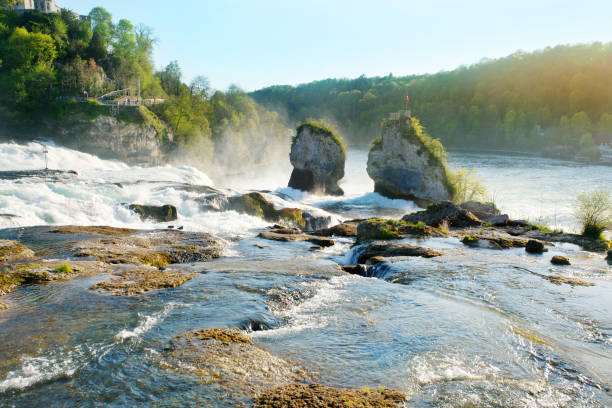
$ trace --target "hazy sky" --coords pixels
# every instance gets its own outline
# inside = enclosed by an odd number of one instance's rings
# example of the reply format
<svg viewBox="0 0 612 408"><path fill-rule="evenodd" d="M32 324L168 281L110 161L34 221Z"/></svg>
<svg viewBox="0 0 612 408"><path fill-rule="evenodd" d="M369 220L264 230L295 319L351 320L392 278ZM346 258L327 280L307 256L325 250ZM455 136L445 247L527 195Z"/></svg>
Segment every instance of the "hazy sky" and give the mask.
<svg viewBox="0 0 612 408"><path fill-rule="evenodd" d="M155 55L156 68L178 59L186 81L201 73L209 78L213 87L223 90L233 82L248 91L274 84L295 84L332 77L347 77L425 73L431 73L477 62L483 58L501 57L520 49L529 51L559 44L599 41L612 42L612 1L522 0L419 0L302 0L194 0L172 1L150 0L56 0L60 6L85 14L98 4L110 11L115 19L126 18L135 24L142 23L152 27L158 40Z"/></svg>

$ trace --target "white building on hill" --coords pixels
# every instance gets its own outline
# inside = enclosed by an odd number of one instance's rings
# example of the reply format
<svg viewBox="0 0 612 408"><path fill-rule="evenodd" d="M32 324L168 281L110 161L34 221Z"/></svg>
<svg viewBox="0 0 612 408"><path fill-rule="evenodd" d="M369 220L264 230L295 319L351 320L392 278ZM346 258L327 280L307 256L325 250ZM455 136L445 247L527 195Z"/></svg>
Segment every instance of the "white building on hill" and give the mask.
<svg viewBox="0 0 612 408"><path fill-rule="evenodd" d="M13 7L14 10L19 11L38 11L48 13L55 13L60 11L60 8L55 4L55 0L19 0Z"/></svg>

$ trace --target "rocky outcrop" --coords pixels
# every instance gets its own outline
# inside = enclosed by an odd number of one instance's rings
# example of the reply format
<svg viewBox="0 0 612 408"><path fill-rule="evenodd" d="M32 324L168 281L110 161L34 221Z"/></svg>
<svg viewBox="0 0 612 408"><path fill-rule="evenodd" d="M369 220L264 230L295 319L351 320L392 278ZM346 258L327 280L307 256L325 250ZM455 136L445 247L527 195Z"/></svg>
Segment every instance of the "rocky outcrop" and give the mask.
<svg viewBox="0 0 612 408"><path fill-rule="evenodd" d="M316 237L302 234L299 230L277 226L277 228L274 228L268 231L261 232L258 237L263 239L284 242L305 241L313 244L319 247L329 247L335 245L335 243L332 239L325 237Z"/></svg>
<svg viewBox="0 0 612 408"><path fill-rule="evenodd" d="M49 122L46 138L50 137L59 144L106 159L117 159L129 164L150 165L157 165L163 163L162 143L165 137L171 139L169 131L164 124L155 117L129 121L123 121L111 116L99 116L93 119L89 119L83 114L75 114L56 122ZM136 116L140 111L136 108L127 108ZM147 111L148 116L153 114Z"/></svg>
<svg viewBox="0 0 612 408"><path fill-rule="evenodd" d="M309 121L297 127L297 134L293 141L290 156L291 163L294 167L288 186L300 190L318 194L343 195L343 191L338 185L338 181L344 177L344 171L346 155L344 144L338 134L328 125L314 121Z"/></svg>
<svg viewBox="0 0 612 408"><path fill-rule="evenodd" d="M479 226L484 223L469 211L462 208L449 201L445 201L438 204L429 205L426 210L405 215L401 220L413 223L417 223L421 222L434 227L439 227L444 224L448 224L449 227L460 228Z"/></svg>
<svg viewBox="0 0 612 408"><path fill-rule="evenodd" d="M403 112L394 114L383 122L381 137L375 140L369 154L367 169L368 174L375 181L375 191L387 197L413 200L419 204L424 206L432 202L437 202L451 199L453 192L448 180L443 149L442 145L425 134L416 118L412 118Z"/></svg>
<svg viewBox="0 0 612 408"><path fill-rule="evenodd" d="M303 230L310 231L318 230L327 227L332 220L331 216L314 214L302 209L294 208L283 208L277 209L274 204L264 197L264 195L258 192L254 192L242 195L229 196L222 192L216 191L209 194L201 198L201 206L203 211L233 211L261 218L269 222L297 227Z"/></svg>
<svg viewBox="0 0 612 408"><path fill-rule="evenodd" d="M154 269L132 269L130 270L120 270L114 272L115 278L108 281L98 283L91 288L95 290L110 292L118 296L136 296L153 290L168 289L175 288L181 285L198 275L194 274L175 273Z"/></svg>
<svg viewBox="0 0 612 408"><path fill-rule="evenodd" d="M148 219L153 220L157 222L168 222L172 221L177 220L178 216L176 207L171 205L157 206L144 205L136 204L129 205L129 209L139 215L142 220L146 220Z"/></svg>

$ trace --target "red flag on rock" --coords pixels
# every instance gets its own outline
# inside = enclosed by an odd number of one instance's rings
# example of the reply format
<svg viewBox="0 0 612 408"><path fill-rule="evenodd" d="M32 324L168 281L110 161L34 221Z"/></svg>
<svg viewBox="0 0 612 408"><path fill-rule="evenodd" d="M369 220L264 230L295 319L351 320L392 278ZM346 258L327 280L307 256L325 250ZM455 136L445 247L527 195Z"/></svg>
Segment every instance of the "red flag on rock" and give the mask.
<svg viewBox="0 0 612 408"><path fill-rule="evenodd" d="M408 94L406 96L406 101L405 99L406 103L407 104L408 104L410 100Z"/></svg>

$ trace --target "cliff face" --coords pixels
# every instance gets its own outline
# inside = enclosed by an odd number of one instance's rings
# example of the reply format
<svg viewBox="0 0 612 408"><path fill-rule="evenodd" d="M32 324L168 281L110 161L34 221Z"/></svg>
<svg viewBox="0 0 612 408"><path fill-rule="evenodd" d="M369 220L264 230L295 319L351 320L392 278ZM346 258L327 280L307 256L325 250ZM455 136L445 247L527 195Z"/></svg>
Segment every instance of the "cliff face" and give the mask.
<svg viewBox="0 0 612 408"><path fill-rule="evenodd" d="M127 123L110 116L101 116L90 120L81 114L75 114L64 120L48 124L49 133L43 137L51 138L57 143L70 148L108 159L116 159L132 165L157 165L163 163L164 159L162 149L162 139L168 131L147 123Z"/></svg>
<svg viewBox="0 0 612 408"><path fill-rule="evenodd" d="M434 155L424 141L426 137L417 122L405 114L401 113L393 115L385 122L380 140L376 141L369 154L367 169L368 174L375 182L375 191L391 198L400 198L414 200L420 204L450 200L451 195L445 167Z"/></svg>

